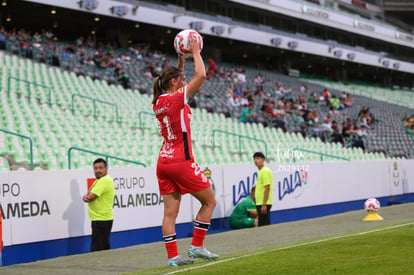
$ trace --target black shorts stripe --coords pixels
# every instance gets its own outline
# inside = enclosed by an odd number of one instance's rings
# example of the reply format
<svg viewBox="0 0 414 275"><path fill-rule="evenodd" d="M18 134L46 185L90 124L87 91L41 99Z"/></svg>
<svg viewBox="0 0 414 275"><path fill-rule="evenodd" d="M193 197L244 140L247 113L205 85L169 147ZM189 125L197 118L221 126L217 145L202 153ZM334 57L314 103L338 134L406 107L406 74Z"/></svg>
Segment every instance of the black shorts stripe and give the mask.
<svg viewBox="0 0 414 275"><path fill-rule="evenodd" d="M184 147L185 159L187 160L191 160L189 149L188 143L187 132L183 132Z"/></svg>

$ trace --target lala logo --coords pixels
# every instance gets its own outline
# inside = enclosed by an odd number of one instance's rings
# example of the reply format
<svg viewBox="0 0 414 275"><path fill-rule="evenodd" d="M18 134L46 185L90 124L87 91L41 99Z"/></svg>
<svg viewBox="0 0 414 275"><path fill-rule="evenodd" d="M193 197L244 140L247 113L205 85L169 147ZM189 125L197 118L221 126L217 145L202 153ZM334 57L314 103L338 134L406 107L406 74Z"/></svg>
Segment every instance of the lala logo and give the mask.
<svg viewBox="0 0 414 275"><path fill-rule="evenodd" d="M232 186L233 192L233 206L237 205L238 202L249 195L250 194L250 190L255 184L258 175L257 171L256 173L255 171L251 177L251 183L249 175L246 180L246 182L240 179L238 186L234 185Z"/></svg>
<svg viewBox="0 0 414 275"><path fill-rule="evenodd" d="M294 198L298 198L299 197L303 194L304 190L304 186L308 183L308 180L309 172L304 169L300 169L299 171L297 170L284 178L283 180L278 182L278 186L279 196L278 194L279 201L283 200L285 196L290 195Z"/></svg>

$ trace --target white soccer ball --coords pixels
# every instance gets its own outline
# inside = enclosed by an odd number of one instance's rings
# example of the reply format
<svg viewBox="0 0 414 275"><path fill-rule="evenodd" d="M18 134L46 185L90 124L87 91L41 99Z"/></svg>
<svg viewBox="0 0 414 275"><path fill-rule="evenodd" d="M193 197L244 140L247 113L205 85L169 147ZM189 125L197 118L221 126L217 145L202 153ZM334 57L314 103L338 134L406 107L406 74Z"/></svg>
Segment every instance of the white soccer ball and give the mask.
<svg viewBox="0 0 414 275"><path fill-rule="evenodd" d="M184 58L188 58L192 57L192 53L189 51L184 49L188 48L188 39L189 35L190 35L197 40L199 46L200 52L203 48L203 40L201 36L197 31L190 29L180 31L175 37L174 42L174 47L178 55L182 55Z"/></svg>
<svg viewBox="0 0 414 275"><path fill-rule="evenodd" d="M377 212L380 208L380 203L377 199L373 198L370 198L365 201L364 208L368 213L373 213Z"/></svg>

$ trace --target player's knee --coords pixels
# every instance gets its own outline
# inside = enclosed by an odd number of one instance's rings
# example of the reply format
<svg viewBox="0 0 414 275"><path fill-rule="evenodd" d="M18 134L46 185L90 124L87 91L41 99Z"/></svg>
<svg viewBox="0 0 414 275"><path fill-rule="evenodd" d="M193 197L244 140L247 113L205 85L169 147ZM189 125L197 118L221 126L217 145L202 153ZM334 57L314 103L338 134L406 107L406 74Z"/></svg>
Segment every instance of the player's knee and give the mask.
<svg viewBox="0 0 414 275"><path fill-rule="evenodd" d="M216 200L214 197L208 202L208 206L212 208L215 208L216 204Z"/></svg>

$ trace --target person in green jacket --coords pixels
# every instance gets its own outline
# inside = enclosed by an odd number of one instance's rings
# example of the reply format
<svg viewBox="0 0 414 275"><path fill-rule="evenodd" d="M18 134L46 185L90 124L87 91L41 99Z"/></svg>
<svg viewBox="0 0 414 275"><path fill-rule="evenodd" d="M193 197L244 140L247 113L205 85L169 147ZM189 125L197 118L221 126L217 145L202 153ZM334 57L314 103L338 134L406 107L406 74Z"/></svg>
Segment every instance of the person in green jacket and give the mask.
<svg viewBox="0 0 414 275"><path fill-rule="evenodd" d="M255 196L255 187L253 187L250 192L250 195L248 196L237 204L230 217L230 227L233 229L239 229L253 227L258 227L258 214L256 209Z"/></svg>

